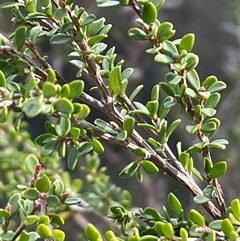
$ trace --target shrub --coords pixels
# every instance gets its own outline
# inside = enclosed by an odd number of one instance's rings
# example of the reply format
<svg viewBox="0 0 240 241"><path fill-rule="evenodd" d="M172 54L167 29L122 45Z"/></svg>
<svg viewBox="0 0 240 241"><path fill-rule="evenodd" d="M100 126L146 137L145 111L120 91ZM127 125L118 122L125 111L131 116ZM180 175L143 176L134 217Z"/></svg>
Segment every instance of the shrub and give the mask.
<svg viewBox="0 0 240 241"><path fill-rule="evenodd" d="M158 10L164 4L164 0L140 1L127 0L113 1L97 1L99 6L121 5L130 7L139 16L136 20L137 26L129 29L128 35L137 41L151 42L151 47L146 50L157 64L166 66L168 70L163 81L152 86L149 100L145 104L135 99L142 89L141 84L128 96L128 81L134 69L123 67L124 60L117 60L114 46L110 48L103 42L112 26L106 23L104 18L99 19L72 1L29 0L3 3L0 8L12 10L14 15L13 22L16 28L9 38L0 33L0 53L1 57L0 84L0 111L1 131L1 169L3 173L2 192L7 204L0 209L0 240L32 241L41 238L48 240L58 240L71 239L71 234L64 232L62 228L64 221L74 213L83 226L88 240L92 241L103 240L103 233L78 212L86 212L98 216L110 228L104 235L108 241L120 240L139 241L186 239L194 237L210 240L237 240L240 232L240 199L233 199L227 208L218 178L225 174L228 162L212 160L211 149L225 150L228 140L214 138L221 122L216 116L216 107L221 97L220 92L226 88L226 84L212 75L201 81L196 69L200 58L192 52L196 36L192 32L174 40L175 30L171 22L159 22L158 17ZM98 155L104 152L105 143L109 143L134 152L136 159L125 166L119 175L121 179L131 178L135 173L139 182L143 182L144 172L153 174L161 171L183 185L193 196L194 202L205 209L207 215L196 209L186 210L174 193L166 193L167 207L163 207L163 214L152 207L132 208L130 191L123 190L110 182L105 167L101 165ZM68 61L76 68L76 78L68 79L61 76L60 72L53 67L47 56L43 56L38 46L43 39L47 39L59 48L69 47ZM176 146L177 156L167 143L183 119L176 112L176 119L170 123L167 117L174 105L187 115L192 124L182 123L188 134L196 136L198 141L184 149L179 141ZM45 117L44 125L45 131L32 141L28 132L25 117L31 119L41 115ZM59 165L62 158L70 170L74 170L81 156L86 156L86 164L79 164L86 175L84 179L74 178ZM106 116L91 121L90 114L96 109L100 111ZM202 158L202 169L198 168L194 159L196 153ZM90 90L86 85L89 79L94 86ZM81 189L88 184L88 190Z"/></svg>

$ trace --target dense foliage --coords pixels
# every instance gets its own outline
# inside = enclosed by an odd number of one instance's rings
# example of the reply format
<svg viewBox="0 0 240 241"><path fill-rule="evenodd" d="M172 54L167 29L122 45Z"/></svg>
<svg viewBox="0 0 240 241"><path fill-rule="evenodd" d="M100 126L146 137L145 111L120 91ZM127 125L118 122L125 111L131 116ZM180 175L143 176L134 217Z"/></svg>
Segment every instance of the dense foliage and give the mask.
<svg viewBox="0 0 240 241"><path fill-rule="evenodd" d="M0 94L1 170L2 174L1 191L6 203L0 210L0 240L34 241L40 238L47 240L71 240L71 234L64 230L64 221L72 219L84 229L88 241L101 241L106 237L107 241L126 240L132 241L171 240L186 240L190 237L202 238L210 241L227 239L236 240L240 233L240 200L235 198L227 206L218 179L226 173L228 163L224 160L212 160L211 150L225 151L228 141L214 137L220 126L220 121L216 116L216 107L221 97L220 92L226 88L225 82L212 75L201 81L196 68L199 62L199 56L192 52L196 36L192 32L179 39L173 39L176 31L171 22L160 22L157 17L165 0L96 0L99 7L123 6L131 8L137 17L135 26L129 29L128 35L136 41L148 42L152 46L146 50L157 64L166 66L167 72L164 79L151 87L150 99L145 103L138 101L137 96L145 88L139 84L130 95L127 94L129 80L134 70L130 67L124 68L124 60L119 60L114 47L109 48L104 41L112 27L103 17L98 19L82 7L75 5L73 0L34 0L20 1L2 3L1 8L12 11L15 30L8 38L0 33ZM144 172L151 174L158 173L171 177L185 187L193 195L193 199L202 211L194 209L186 210L177 197L171 192L165 194L168 206L161 213L153 207L132 208L131 193L118 187L111 182L105 168L101 163L98 155L104 152L105 142L126 149L135 154L135 159L122 169L119 175L123 180L136 175L138 182L143 183ZM75 79L64 78L47 57L40 52L39 44L46 39L63 50L68 61L75 67L76 73ZM169 139L179 125L185 128L186 134L195 136L197 141L193 144L185 143L184 137L176 146L176 154L168 145ZM44 133L38 136L33 143L27 129L27 120L39 116L45 116ZM75 169L79 164L85 175L84 179L72 178L70 171ZM167 116L177 105L179 111L175 115L175 120L170 123ZM97 109L105 116L91 121L90 115ZM104 228L97 229L94 224L97 219L103 220ZM180 112L189 117L190 123L181 123L182 119ZM195 159L197 154L202 160L201 169L197 166ZM69 171L63 171L60 163L65 163ZM89 80L94 87L86 87ZM86 240L80 233L78 240ZM182 143L188 147L183 150Z"/></svg>

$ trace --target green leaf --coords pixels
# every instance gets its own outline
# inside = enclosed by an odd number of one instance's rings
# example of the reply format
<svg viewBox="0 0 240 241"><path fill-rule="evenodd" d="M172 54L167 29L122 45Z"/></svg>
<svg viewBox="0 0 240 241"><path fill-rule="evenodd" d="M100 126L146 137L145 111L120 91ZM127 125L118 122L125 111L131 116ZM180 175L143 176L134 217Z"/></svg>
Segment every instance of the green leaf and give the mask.
<svg viewBox="0 0 240 241"><path fill-rule="evenodd" d="M110 0L106 1L99 1L97 2L99 7L107 7L119 5L119 1L113 0Z"/></svg>
<svg viewBox="0 0 240 241"><path fill-rule="evenodd" d="M195 209L191 209L189 212L189 219L195 223L196 224L200 226L205 226L205 220L203 216L196 210Z"/></svg>
<svg viewBox="0 0 240 241"><path fill-rule="evenodd" d="M181 122L181 119L178 119L173 122L172 123L167 130L166 136L167 140L173 132Z"/></svg>
<svg viewBox="0 0 240 241"><path fill-rule="evenodd" d="M104 148L100 141L97 139L93 138L92 141L93 150L97 153L100 154L104 152Z"/></svg>
<svg viewBox="0 0 240 241"><path fill-rule="evenodd" d="M50 155L55 149L57 142L55 140L53 141L48 142L42 147L41 152L41 156L44 157Z"/></svg>
<svg viewBox="0 0 240 241"><path fill-rule="evenodd" d="M176 96L175 95L175 92L173 88L167 83L163 82L162 83L161 81L160 86L166 94L167 94L172 97Z"/></svg>
<svg viewBox="0 0 240 241"><path fill-rule="evenodd" d="M40 192L34 188L29 188L23 192L23 196L28 199L31 200L35 200L39 198Z"/></svg>
<svg viewBox="0 0 240 241"><path fill-rule="evenodd" d="M236 219L240 221L240 200L236 198L237 199L233 199L231 202L231 206L233 214Z"/></svg>
<svg viewBox="0 0 240 241"><path fill-rule="evenodd" d="M188 233L186 229L181 227L180 230L180 236L182 241L187 241L188 239Z"/></svg>
<svg viewBox="0 0 240 241"><path fill-rule="evenodd" d="M64 202L64 204L70 205L74 205L79 204L81 203L81 199L77 198L67 198Z"/></svg>
<svg viewBox="0 0 240 241"><path fill-rule="evenodd" d="M89 24L93 22L96 18L94 14L89 14L84 20L81 24L81 26L89 25Z"/></svg>
<svg viewBox="0 0 240 241"><path fill-rule="evenodd" d="M218 80L216 76L210 75L212 76L207 77L203 82L203 86L206 90L212 85L217 82L218 82Z"/></svg>
<svg viewBox="0 0 240 241"><path fill-rule="evenodd" d="M226 145L229 144L227 140L223 139L219 139L215 140L208 144L208 147L211 148L215 148L223 150L226 149Z"/></svg>
<svg viewBox="0 0 240 241"><path fill-rule="evenodd" d="M184 64L185 62L186 64L185 68L188 72L189 71L193 70L198 64L199 62L199 58L196 54L190 53L189 53L182 59Z"/></svg>
<svg viewBox="0 0 240 241"><path fill-rule="evenodd" d="M154 101L159 101L160 93L160 86L161 85L157 84L155 85L154 85L151 91L151 100Z"/></svg>
<svg viewBox="0 0 240 241"><path fill-rule="evenodd" d="M12 8L20 6L24 6L24 4L22 3L15 2L17 3L11 2L5 2L1 4L0 7L1 9Z"/></svg>
<svg viewBox="0 0 240 241"><path fill-rule="evenodd" d="M201 89L199 89L198 93L199 97L205 100L207 100L211 94L209 91L204 91Z"/></svg>
<svg viewBox="0 0 240 241"><path fill-rule="evenodd" d="M97 229L93 224L89 223L86 228L85 230L85 234L86 234L88 240L91 241L102 241L102 239L101 235Z"/></svg>
<svg viewBox="0 0 240 241"><path fill-rule="evenodd" d="M67 13L67 9L59 8L54 12L54 17L62 22L64 21L64 17L66 17Z"/></svg>
<svg viewBox="0 0 240 241"><path fill-rule="evenodd" d="M141 103L136 101L134 102L133 103L136 108L145 112L149 115L149 112L145 105L144 105Z"/></svg>
<svg viewBox="0 0 240 241"><path fill-rule="evenodd" d="M9 211L5 209L2 209L1 207L0 212L1 221L2 223L2 219L3 217L6 221L7 220L11 217L11 213L9 209Z"/></svg>
<svg viewBox="0 0 240 241"><path fill-rule="evenodd" d="M51 233L48 226L44 224L40 224L38 225L36 230L38 234L39 234L41 238L46 239L50 237Z"/></svg>
<svg viewBox="0 0 240 241"><path fill-rule="evenodd" d="M130 177L136 172L139 167L139 166L136 162L132 162L130 163L126 166L123 169L119 174L119 176L121 179L125 179Z"/></svg>
<svg viewBox="0 0 240 241"><path fill-rule="evenodd" d="M212 221L211 223L209 223L208 227L215 230L219 230L220 231L221 230L222 222L224 220L216 220Z"/></svg>
<svg viewBox="0 0 240 241"><path fill-rule="evenodd" d="M214 83L208 88L207 87L207 91L211 92L211 93L220 91L226 88L227 86L223 81L219 81Z"/></svg>
<svg viewBox="0 0 240 241"><path fill-rule="evenodd" d="M203 191L203 195L208 198L211 199L214 197L215 191L215 187L211 185L206 185L208 186L204 188Z"/></svg>
<svg viewBox="0 0 240 241"><path fill-rule="evenodd" d="M187 50L185 51L190 52L192 49L194 45L195 39L195 35L193 33L189 33L189 34L184 35L182 39L181 40L179 47L180 51L183 50Z"/></svg>
<svg viewBox="0 0 240 241"><path fill-rule="evenodd" d="M165 77L166 82L167 82L172 85L178 84L181 80L181 76L179 76L179 75L175 73L170 72L166 74Z"/></svg>
<svg viewBox="0 0 240 241"><path fill-rule="evenodd" d="M122 82L121 75L121 66L117 66L113 68L110 73L109 80L109 87L112 93L113 97L115 97L118 93L121 87L121 80Z"/></svg>
<svg viewBox="0 0 240 241"><path fill-rule="evenodd" d="M52 186L52 190L54 195L60 196L64 191L64 183L61 181L63 180L57 179L53 182Z"/></svg>
<svg viewBox="0 0 240 241"><path fill-rule="evenodd" d="M39 165L39 162L36 156L35 156L31 154L32 155L28 155L25 159L25 165L28 171L32 174L35 172L36 166L38 163Z"/></svg>
<svg viewBox="0 0 240 241"><path fill-rule="evenodd" d="M187 125L186 127L186 131L191 134L193 134L198 130L199 126L197 125Z"/></svg>
<svg viewBox="0 0 240 241"><path fill-rule="evenodd" d="M0 110L0 123L3 123L7 121L8 114L8 110L7 106L4 105Z"/></svg>
<svg viewBox="0 0 240 241"><path fill-rule="evenodd" d="M124 79L128 79L130 77L134 70L133 68L127 68L121 73L121 77L124 81Z"/></svg>
<svg viewBox="0 0 240 241"><path fill-rule="evenodd" d="M78 148L79 152L79 156L82 156L90 152L93 148L92 143L90 142L82 142L80 145L79 150Z"/></svg>
<svg viewBox="0 0 240 241"><path fill-rule="evenodd" d="M15 32L14 39L14 43L16 47L17 50L20 50L24 44L25 43L25 39L27 35L26 33L27 31L27 27L23 26L20 26L20 28L19 26Z"/></svg>
<svg viewBox="0 0 240 241"><path fill-rule="evenodd" d="M210 176L212 180L213 179L217 178L221 176L226 172L227 168L227 163L224 161L220 161L216 163L215 163L212 168L210 172Z"/></svg>
<svg viewBox="0 0 240 241"><path fill-rule="evenodd" d="M24 101L22 108L22 110L28 118L32 118L40 114L42 105L43 103L43 95L38 95L40 96L28 98L26 101Z"/></svg>
<svg viewBox="0 0 240 241"><path fill-rule="evenodd" d="M138 168L137 171L137 179L141 184L143 180L143 173L141 168Z"/></svg>
<svg viewBox="0 0 240 241"><path fill-rule="evenodd" d="M74 145L70 152L67 160L68 168L72 170L74 170L77 163L78 158L79 154L79 151L78 150Z"/></svg>
<svg viewBox="0 0 240 241"><path fill-rule="evenodd" d="M130 116L128 117L124 120L123 127L123 128L127 133L127 137L131 136L132 133L134 129L135 123L135 118L134 118Z"/></svg>
<svg viewBox="0 0 240 241"><path fill-rule="evenodd" d="M145 23L149 24L153 23L156 20L157 16L157 10L155 6L152 2L146 2L148 3L144 4L142 11L142 18Z"/></svg>
<svg viewBox="0 0 240 241"><path fill-rule="evenodd" d="M108 35L106 34L101 34L97 35L93 37L91 37L88 41L88 45L91 46L102 41L104 39L108 37Z"/></svg>
<svg viewBox="0 0 240 241"><path fill-rule="evenodd" d="M214 121L210 121L206 123L202 126L201 131L206 133L211 132L215 130L216 130L217 126L215 122Z"/></svg>
<svg viewBox="0 0 240 241"><path fill-rule="evenodd" d="M153 125L146 123L138 123L137 126L147 129L155 130L156 132L157 128L155 125Z"/></svg>
<svg viewBox="0 0 240 241"><path fill-rule="evenodd" d="M50 43L53 44L64 44L68 43L72 40L72 36L62 33L58 33L54 35L50 38Z"/></svg>
<svg viewBox="0 0 240 241"><path fill-rule="evenodd" d="M165 0L152 0L153 4L157 7L155 8L159 8L164 4Z"/></svg>
<svg viewBox="0 0 240 241"><path fill-rule="evenodd" d="M200 87L200 81L197 71L193 69L193 70L187 72L187 79L190 84L194 89L194 90L199 91Z"/></svg>
<svg viewBox="0 0 240 241"><path fill-rule="evenodd" d="M40 135L35 139L35 141L38 145L42 146L48 142L54 140L54 135L53 135L49 133L45 133ZM55 129L54 130L55 132Z"/></svg>
<svg viewBox="0 0 240 241"><path fill-rule="evenodd" d="M106 49L107 45L104 43L98 43L94 44L90 49L89 52L91 52L95 54L96 55L100 54L102 52Z"/></svg>
<svg viewBox="0 0 240 241"><path fill-rule="evenodd" d="M36 43L36 41L39 35L41 34L42 30L42 26L36 26L34 27L30 30L29 35L30 40L34 43Z"/></svg>
<svg viewBox="0 0 240 241"><path fill-rule="evenodd" d="M59 157L65 157L66 154L67 144L64 140L59 142L58 143L58 153Z"/></svg>
<svg viewBox="0 0 240 241"><path fill-rule="evenodd" d="M14 232L10 230L9 230L3 234L1 238L5 241L6 240L7 241L11 241L14 235Z"/></svg>
<svg viewBox="0 0 240 241"><path fill-rule="evenodd" d="M108 133L110 133L116 135L119 133L117 131L113 130L113 128L110 124L103 120L99 118L97 118L94 122L94 124L100 128L101 129L107 132Z"/></svg>
<svg viewBox="0 0 240 241"><path fill-rule="evenodd" d="M60 200L57 196L53 195L49 195L46 200L47 201L47 205L50 207L55 208L59 207L60 203Z"/></svg>
<svg viewBox="0 0 240 241"><path fill-rule="evenodd" d="M80 97L80 96L82 93L84 89L84 82L81 80L76 80L72 81L68 84L70 89L70 93L68 97L70 99L72 99Z"/></svg>
<svg viewBox="0 0 240 241"><path fill-rule="evenodd" d="M126 91L128 84L128 80L126 79L121 78L123 79L121 82L121 87L119 91L119 96L123 98L126 96Z"/></svg>
<svg viewBox="0 0 240 241"><path fill-rule="evenodd" d="M213 165L211 160L208 158L204 157L204 169L207 174L209 174Z"/></svg>
<svg viewBox="0 0 240 241"><path fill-rule="evenodd" d="M150 174L153 174L158 172L159 170L157 166L151 161L147 160L142 160L141 163L141 165L146 172Z"/></svg>
<svg viewBox="0 0 240 241"><path fill-rule="evenodd" d="M39 192L42 192L47 193L50 189L51 185L51 181L50 180L46 174L45 174L39 178L36 182L36 187Z"/></svg>
<svg viewBox="0 0 240 241"><path fill-rule="evenodd" d="M57 241L64 241L65 239L65 235L64 231L58 229L54 229L52 232L52 234L53 238Z"/></svg>
<svg viewBox="0 0 240 241"><path fill-rule="evenodd" d="M59 99L58 99L55 104L55 107L57 111L68 114L68 113L72 113L74 110L74 108L72 102L68 99L64 97L63 97Z"/></svg>
<svg viewBox="0 0 240 241"><path fill-rule="evenodd" d="M29 241L30 236L28 232L24 230L20 233L18 240L19 241Z"/></svg>
<svg viewBox="0 0 240 241"><path fill-rule="evenodd" d="M180 202L176 196L172 193L169 193L167 199L168 204L171 210L179 217L183 212L182 206Z"/></svg>
<svg viewBox="0 0 240 241"><path fill-rule="evenodd" d="M28 215L24 221L24 225L28 226L32 226L37 224L40 218L39 216L35 215L29 215L29 217Z"/></svg>
<svg viewBox="0 0 240 241"><path fill-rule="evenodd" d="M164 119L161 123L161 127L160 131L158 135L159 135L159 141L161 144L165 144L167 141L167 121L165 120Z"/></svg>
<svg viewBox="0 0 240 241"><path fill-rule="evenodd" d="M146 34L144 31L138 28L130 28L128 31L128 35L134 39L135 40L140 41L144 41L148 39L147 35Z"/></svg>
<svg viewBox="0 0 240 241"><path fill-rule="evenodd" d="M71 123L70 119L64 116L61 116L57 121L55 125L55 129L58 136L62 137L66 136L69 132L71 127Z"/></svg>
<svg viewBox="0 0 240 241"><path fill-rule="evenodd" d="M197 98L197 95L195 91L189 88L186 88L184 93L185 95L190 97L193 98Z"/></svg>
<svg viewBox="0 0 240 241"><path fill-rule="evenodd" d="M45 83L44 81L43 88L43 93L46 98L54 97L56 96L58 92L58 88L57 87L54 83L47 81Z"/></svg>
<svg viewBox="0 0 240 241"><path fill-rule="evenodd" d="M159 118L162 119L166 117L170 110L170 108L165 107L165 103L168 102L173 102L174 99L172 97L168 96L162 101L162 102L159 108Z"/></svg>
<svg viewBox="0 0 240 241"><path fill-rule="evenodd" d="M171 223L166 223L159 221L157 222L156 222L154 227L155 229L160 231L161 229L161 231L166 238L169 239L173 239L174 237L174 231L173 227ZM146 241L149 240L149 241L152 239L146 239ZM145 237L147 236L142 236ZM158 240L157 238L156 241ZM145 241L145 239L143 240Z"/></svg>
<svg viewBox="0 0 240 241"><path fill-rule="evenodd" d="M81 104L81 106L80 110L77 114L76 116L78 120L80 120L84 119L88 116L90 112L90 107L89 109L88 105L84 104Z"/></svg>
<svg viewBox="0 0 240 241"><path fill-rule="evenodd" d="M4 73L0 70L0 87L6 88L6 82L7 84L6 79Z"/></svg>
<svg viewBox="0 0 240 241"><path fill-rule="evenodd" d="M139 147L135 149L134 152L137 156L145 158L146 156L146 152L144 148Z"/></svg>
<svg viewBox="0 0 240 241"><path fill-rule="evenodd" d="M230 241L236 241L239 237L239 233L233 230L230 232L229 240L230 238Z"/></svg>
<svg viewBox="0 0 240 241"><path fill-rule="evenodd" d="M47 71L47 77L46 82L48 82L55 83L57 79L56 80L56 75L55 71L51 68L48 68Z"/></svg>
<svg viewBox="0 0 240 241"><path fill-rule="evenodd" d="M188 162L187 169L187 170L191 176L192 173L194 173L194 174L198 179L203 181L203 177L202 176L194 167L193 158L190 158Z"/></svg>
<svg viewBox="0 0 240 241"><path fill-rule="evenodd" d="M159 104L158 100L151 100L153 101L148 101L146 105L147 108L150 114L154 120L156 120L158 116L157 117L157 113L159 105Z"/></svg>
<svg viewBox="0 0 240 241"><path fill-rule="evenodd" d="M104 21L105 23L106 19L102 17L103 18L97 19L99 20L94 21L91 23L87 25L86 33L87 37L91 37L98 33L104 26Z"/></svg>
<svg viewBox="0 0 240 241"><path fill-rule="evenodd" d="M203 115L208 116L210 117L215 115L216 114L216 110L212 108L202 108L201 110L201 114L205 114Z"/></svg>
<svg viewBox="0 0 240 241"><path fill-rule="evenodd" d="M123 141L127 139L128 135L126 130L125 130L121 131L121 132L117 134L116 139L116 140L121 141Z"/></svg>
<svg viewBox="0 0 240 241"><path fill-rule="evenodd" d="M60 215L56 214L54 214L51 219L51 225L55 228L57 228L64 224L64 220Z"/></svg>
<svg viewBox="0 0 240 241"><path fill-rule="evenodd" d="M165 22L163 23L158 27L157 34L157 39L161 41L163 41L167 40L172 37L175 33L177 31L173 30L173 24L170 22Z"/></svg>
<svg viewBox="0 0 240 241"><path fill-rule="evenodd" d="M209 138L210 138L215 134L218 129L220 125L220 120L219 120L216 118L209 118L204 124L204 125L210 122L214 122L216 125L216 129L214 131L206 133L206 134L208 137ZM210 143L209 145L213 145L212 147L214 147L214 146L215 145Z"/></svg>
<svg viewBox="0 0 240 241"><path fill-rule="evenodd" d="M210 230L210 231L206 237L206 241L216 241L216 232L214 230Z"/></svg>
<svg viewBox="0 0 240 241"><path fill-rule="evenodd" d="M189 161L190 157L189 153L183 152L181 154L180 152L179 159L185 169L187 169L187 168Z"/></svg>
<svg viewBox="0 0 240 241"><path fill-rule="evenodd" d="M175 44L172 43L174 42L167 40L165 40L162 44L162 46L161 53L166 55L170 57L170 58L174 60L176 56L178 56L179 55L177 47L176 48Z"/></svg>
<svg viewBox="0 0 240 241"><path fill-rule="evenodd" d="M206 108L215 108L219 101L221 97L222 96L218 93L217 92L210 94L210 95L206 100L204 106Z"/></svg>
<svg viewBox="0 0 240 241"><path fill-rule="evenodd" d="M129 98L130 101L134 101L133 100L141 90L144 86L142 85L138 85L131 94Z"/></svg>
<svg viewBox="0 0 240 241"><path fill-rule="evenodd" d="M230 238L230 234L233 230L234 232L234 228L232 224L228 218L225 218L222 222L221 226L221 230L223 231L227 238Z"/></svg>
<svg viewBox="0 0 240 241"><path fill-rule="evenodd" d="M20 193L16 193L12 195L11 196L9 199L9 201L8 201L12 208L12 215L15 214L16 210L17 211L19 207L19 200L21 200L21 195Z"/></svg>
<svg viewBox="0 0 240 241"><path fill-rule="evenodd" d="M49 225L50 223L50 217L46 215L42 215L41 217L40 215L39 223L44 223L42 224Z"/></svg>
<svg viewBox="0 0 240 241"><path fill-rule="evenodd" d="M160 213L155 209L151 207L146 207L143 211L144 216L148 218L149 219L154 219L156 221L162 221L163 219Z"/></svg>
<svg viewBox="0 0 240 241"><path fill-rule="evenodd" d="M165 64L169 64L174 63L174 60L170 57L164 54L158 53L160 54L158 54L154 57L154 61L160 63Z"/></svg>
<svg viewBox="0 0 240 241"><path fill-rule="evenodd" d="M77 127L71 127L70 131L71 137L72 135L73 140L77 141L78 140L80 136L80 132L81 130Z"/></svg>
<svg viewBox="0 0 240 241"><path fill-rule="evenodd" d="M74 24L71 22L67 22L63 24L61 28L61 32L64 33L65 33L70 30L73 29Z"/></svg>

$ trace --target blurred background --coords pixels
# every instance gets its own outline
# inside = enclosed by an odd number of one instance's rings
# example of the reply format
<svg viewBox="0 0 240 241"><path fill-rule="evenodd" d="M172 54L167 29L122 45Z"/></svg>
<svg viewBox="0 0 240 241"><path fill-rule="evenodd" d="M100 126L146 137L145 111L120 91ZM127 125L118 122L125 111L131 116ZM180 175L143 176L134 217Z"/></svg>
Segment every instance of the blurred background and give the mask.
<svg viewBox="0 0 240 241"><path fill-rule="evenodd" d="M219 179L228 205L232 198L240 198L240 71L240 4L238 0L224 1L215 0L209 1L205 0L199 1L167 0L159 12L159 18L160 22L168 21L172 22L176 31L174 38L179 38L188 33L195 33L196 41L193 52L199 55L200 61L197 70L202 81L209 75L214 75L227 84L228 88L222 92L222 98L218 106L217 116L221 121L221 126L215 138L223 138L229 140L230 144L225 151L212 151L213 161L226 160L228 164L228 170L226 175ZM138 95L138 100L146 103L150 97L151 86L163 80L167 69L153 62L153 55L148 55L145 51L151 45L144 42L137 42L128 37L127 30L135 25L136 14L129 7L97 8L95 0L80 0L75 2L86 8L87 12L92 13L98 17L105 17L107 23L111 23L113 27L106 42L109 48L115 45L119 60L125 59L124 68L131 67L135 70L129 82L129 93L140 84L144 84L144 90ZM135 160L134 155L115 146L109 146L101 157L102 165L108 166L108 173L114 183L131 191L133 198L133 205L142 207L151 206L160 209L166 202L166 192L172 191L188 208L192 203L192 199L186 190L168 177L161 174L146 175L142 184L138 183L135 177L125 180L120 180L118 174L125 165ZM48 39L46 42L42 42L40 47L42 55L48 55L50 63L68 80L75 78L76 69L65 62L69 49L59 48L55 46L50 46ZM169 146L175 151L175 146L178 141L182 142L183 148L187 148L193 143L197 141L194 136L188 135L184 128L178 127L176 132L170 139ZM9 12L0 10L0 31L7 36L14 28L10 21L12 17ZM43 132L43 119L29 120L32 139ZM176 107L170 114L168 118L170 122L180 117L179 111ZM90 118L93 120L98 117L103 118L102 113L93 112ZM195 160L201 171L202 165L200 155ZM187 124L191 123L188 116L181 114ZM81 177L83 173L74 170L73 175ZM91 87L91 82L88 82L87 87Z"/></svg>

